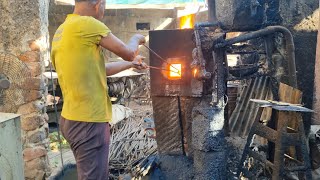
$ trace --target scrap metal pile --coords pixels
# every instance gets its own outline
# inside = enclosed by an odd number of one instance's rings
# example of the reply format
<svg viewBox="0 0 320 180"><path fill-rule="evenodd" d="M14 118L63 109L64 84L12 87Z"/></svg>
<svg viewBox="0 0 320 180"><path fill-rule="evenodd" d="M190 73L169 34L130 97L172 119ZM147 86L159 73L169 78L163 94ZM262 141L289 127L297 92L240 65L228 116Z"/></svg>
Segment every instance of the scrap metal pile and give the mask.
<svg viewBox="0 0 320 180"><path fill-rule="evenodd" d="M149 171L154 164L156 157L154 156L157 152L157 147L155 139L151 138L154 136L154 130L153 132L154 125L152 121L152 113L146 111L141 110L137 111L134 111L133 115L128 118L123 120L112 126L111 130L110 155L109 160L111 176L115 179L122 174L126 174L131 173L131 176L136 177L144 175Z"/></svg>

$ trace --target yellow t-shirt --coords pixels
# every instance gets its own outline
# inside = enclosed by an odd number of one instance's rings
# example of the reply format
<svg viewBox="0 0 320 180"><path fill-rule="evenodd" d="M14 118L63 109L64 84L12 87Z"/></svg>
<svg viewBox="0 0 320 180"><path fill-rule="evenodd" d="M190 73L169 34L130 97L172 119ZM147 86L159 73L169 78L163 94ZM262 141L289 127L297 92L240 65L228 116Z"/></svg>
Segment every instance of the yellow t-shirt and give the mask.
<svg viewBox="0 0 320 180"><path fill-rule="evenodd" d="M106 25L92 17L69 14L65 21L57 30L53 38L52 45L51 59L57 73L60 86L62 91L64 102L62 112L62 116L69 120L88 122L110 122L112 115L112 106L107 91L106 73L104 60L99 43L102 37L107 36L110 31Z"/></svg>

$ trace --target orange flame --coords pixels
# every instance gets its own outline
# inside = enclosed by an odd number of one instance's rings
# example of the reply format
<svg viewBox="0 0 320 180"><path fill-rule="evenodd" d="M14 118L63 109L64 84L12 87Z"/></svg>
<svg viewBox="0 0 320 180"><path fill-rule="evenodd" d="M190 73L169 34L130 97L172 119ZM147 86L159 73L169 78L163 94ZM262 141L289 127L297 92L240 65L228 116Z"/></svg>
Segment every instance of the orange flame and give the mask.
<svg viewBox="0 0 320 180"><path fill-rule="evenodd" d="M182 70L182 65L180 64L172 64L170 65L170 69L169 78L172 79L180 79L182 75L181 68Z"/></svg>
<svg viewBox="0 0 320 180"><path fill-rule="evenodd" d="M197 74L198 70L196 69L194 69L193 74L194 77L197 77Z"/></svg>
<svg viewBox="0 0 320 180"><path fill-rule="evenodd" d="M189 14L191 15L183 16L180 18L180 29L192 29L194 26L195 19L195 15L193 14Z"/></svg>

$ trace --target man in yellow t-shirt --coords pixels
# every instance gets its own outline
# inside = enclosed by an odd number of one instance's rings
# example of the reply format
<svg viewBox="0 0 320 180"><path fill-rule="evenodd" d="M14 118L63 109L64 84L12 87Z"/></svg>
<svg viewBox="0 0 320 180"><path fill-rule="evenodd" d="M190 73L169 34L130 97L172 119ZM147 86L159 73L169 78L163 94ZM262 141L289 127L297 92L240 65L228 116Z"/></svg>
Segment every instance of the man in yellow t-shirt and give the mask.
<svg viewBox="0 0 320 180"><path fill-rule="evenodd" d="M105 4L105 0L75 0L75 9L73 14L68 15L65 21L57 30L52 41L52 46L51 59L57 73L60 86L62 90L64 101L60 123L60 128L63 135L69 143L76 159L77 164L78 178L80 180L92 179L97 180L108 179L108 158L110 131L108 122L111 122L112 112L112 106L107 92L106 75L111 75L132 67L139 68L146 68L146 66L142 61L144 57L137 55L139 45L145 43L145 38L141 35L134 35L127 45L113 35L108 27L101 22L104 15ZM101 47L105 48L126 60L119 62L105 64L102 52Z"/></svg>

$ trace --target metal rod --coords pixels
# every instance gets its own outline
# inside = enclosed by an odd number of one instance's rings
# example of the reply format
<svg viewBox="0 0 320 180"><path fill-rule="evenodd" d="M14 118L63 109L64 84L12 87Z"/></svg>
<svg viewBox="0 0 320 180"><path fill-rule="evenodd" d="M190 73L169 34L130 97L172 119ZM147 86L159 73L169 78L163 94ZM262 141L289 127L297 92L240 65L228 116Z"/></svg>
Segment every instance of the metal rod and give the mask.
<svg viewBox="0 0 320 180"><path fill-rule="evenodd" d="M169 65L173 68L177 70L179 72L174 72L177 73L180 75L180 70L173 66L171 66L173 65L169 63L163 58L154 51L149 47L147 45L143 44L143 46L147 48L149 51L155 55L161 60L165 63Z"/></svg>
<svg viewBox="0 0 320 180"><path fill-rule="evenodd" d="M178 115L179 119L179 123L181 131L181 139L182 147L183 155L185 156L187 152L186 151L184 146L186 143L184 139L185 135L184 134L184 130L182 117L181 102L180 96L177 96L178 100L177 98L178 102L178 106L179 114L178 113L179 117Z"/></svg>
<svg viewBox="0 0 320 180"><path fill-rule="evenodd" d="M161 70L168 71L172 72L177 73L180 75L179 71L175 71L162 68L160 68L152 66L148 66L148 68L152 69Z"/></svg>
<svg viewBox="0 0 320 180"><path fill-rule="evenodd" d="M64 164L62 148L62 143L60 129L60 123L58 119L58 113L57 108L56 95L54 86L53 75L53 67L52 69L53 64L51 62L50 67L50 71L52 87L53 95L53 99L55 115L55 121L57 125L58 139L59 143L60 157L62 168L62 175L64 175Z"/></svg>

